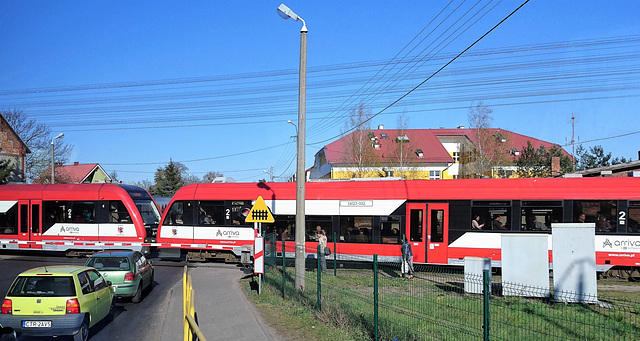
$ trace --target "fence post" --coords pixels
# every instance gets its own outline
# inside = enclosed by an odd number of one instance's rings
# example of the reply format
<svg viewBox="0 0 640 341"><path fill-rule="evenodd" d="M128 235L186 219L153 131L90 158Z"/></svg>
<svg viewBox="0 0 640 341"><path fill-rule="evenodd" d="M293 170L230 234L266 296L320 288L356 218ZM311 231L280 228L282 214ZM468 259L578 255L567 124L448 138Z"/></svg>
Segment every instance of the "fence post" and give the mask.
<svg viewBox="0 0 640 341"><path fill-rule="evenodd" d="M402 234L402 244L401 249L402 259L401 268L402 278L405 278L405 271L406 273L407 269L405 269L405 234Z"/></svg>
<svg viewBox="0 0 640 341"><path fill-rule="evenodd" d="M333 234L333 239L334 249L333 253L334 267L334 277L337 276L337 255L336 257L337 251L337 244L336 240L337 236L335 231Z"/></svg>
<svg viewBox="0 0 640 341"><path fill-rule="evenodd" d="M282 285L282 297L285 298L286 278L285 250L285 241L283 237L282 244L282 272L283 276Z"/></svg>
<svg viewBox="0 0 640 341"><path fill-rule="evenodd" d="M322 272L321 267L321 258L320 260L321 254L321 243L319 243L317 250L317 299L318 311L321 311L321 276Z"/></svg>
<svg viewBox="0 0 640 341"><path fill-rule="evenodd" d="M491 285L489 273L490 270L485 269L483 272L483 303L484 309L483 318L484 324L483 322L484 335L483 340L487 341L490 339L489 334L490 327L489 300Z"/></svg>
<svg viewBox="0 0 640 341"><path fill-rule="evenodd" d="M373 269L374 275L373 273L374 285L374 332L375 336L374 340L376 341L379 339L378 330L378 255L374 253L373 258Z"/></svg>

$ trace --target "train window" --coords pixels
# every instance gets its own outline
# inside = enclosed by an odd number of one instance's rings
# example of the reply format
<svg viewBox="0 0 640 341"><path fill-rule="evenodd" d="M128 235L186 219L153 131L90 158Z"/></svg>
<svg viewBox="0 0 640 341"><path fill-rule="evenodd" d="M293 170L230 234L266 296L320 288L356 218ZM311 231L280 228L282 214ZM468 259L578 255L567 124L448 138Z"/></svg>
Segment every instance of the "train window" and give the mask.
<svg viewBox="0 0 640 341"><path fill-rule="evenodd" d="M640 233L640 207L630 207L628 211L629 216L627 220L628 222L627 232L630 233Z"/></svg>
<svg viewBox="0 0 640 341"><path fill-rule="evenodd" d="M40 205L38 205L34 204L33 206L32 204L32 232L35 233L40 233Z"/></svg>
<svg viewBox="0 0 640 341"><path fill-rule="evenodd" d="M431 214L430 220L431 232L431 242L443 242L444 238L443 233L444 235L444 210L430 210Z"/></svg>
<svg viewBox="0 0 640 341"><path fill-rule="evenodd" d="M167 214L163 225L193 225L193 206L192 202L188 201L176 201L171 205L170 210Z"/></svg>
<svg viewBox="0 0 640 341"><path fill-rule="evenodd" d="M230 216L232 220L232 224L237 225L246 225L253 226L253 223L249 222L245 222L245 219L249 212L252 206L252 201L233 200L235 201L231 201Z"/></svg>
<svg viewBox="0 0 640 341"><path fill-rule="evenodd" d="M74 201L72 202L68 202L67 214L67 221L79 223L95 223L95 202ZM126 212L126 208L124 211Z"/></svg>
<svg viewBox="0 0 640 341"><path fill-rule="evenodd" d="M277 240L294 240L295 236L295 216L291 215L280 215L278 216L274 216L275 222L271 224L263 224L263 227L267 233L275 233Z"/></svg>
<svg viewBox="0 0 640 341"><path fill-rule="evenodd" d="M14 235L18 234L18 206L15 201L14 201L12 206L8 207L5 211L0 213L0 235ZM12 204L10 202L7 206Z"/></svg>
<svg viewBox="0 0 640 341"><path fill-rule="evenodd" d="M28 205L24 204L26 205L20 205L20 232L23 233L28 233Z"/></svg>
<svg viewBox="0 0 640 341"><path fill-rule="evenodd" d="M372 243L372 227L373 217L369 216L364 217L362 216L340 216L340 241L350 243Z"/></svg>
<svg viewBox="0 0 640 341"><path fill-rule="evenodd" d="M584 214L584 222L589 223L595 223L596 228L596 232L616 232L617 206L615 200L574 200L574 210L573 208L575 222L579 222L582 214Z"/></svg>
<svg viewBox="0 0 640 341"><path fill-rule="evenodd" d="M328 241L333 243L333 235L331 227L332 225L331 216L306 216L305 220L306 226L305 232L307 241L318 241L318 230L324 230Z"/></svg>
<svg viewBox="0 0 640 341"><path fill-rule="evenodd" d="M225 222L225 210L224 201L200 201L198 209L198 225L223 225Z"/></svg>
<svg viewBox="0 0 640 341"><path fill-rule="evenodd" d="M411 209L410 212L410 241L422 242L423 238L422 239L423 217L423 209Z"/></svg>
<svg viewBox="0 0 640 341"><path fill-rule="evenodd" d="M552 223L562 222L563 212L562 207L543 207L540 203L531 205L525 205L533 202L523 202L523 206L521 210L521 230L526 231L550 231Z"/></svg>
<svg viewBox="0 0 640 341"><path fill-rule="evenodd" d="M131 223L132 221L131 217L129 213L124 204L120 201L109 201L109 223Z"/></svg>
<svg viewBox="0 0 640 341"><path fill-rule="evenodd" d="M390 216L388 217L384 216L381 217L380 230L381 242L384 244L401 244L401 239L400 226L401 218L398 216Z"/></svg>
<svg viewBox="0 0 640 341"><path fill-rule="evenodd" d="M511 206L474 207L472 209L472 219L477 216L481 217L478 222L482 230L511 230L511 224L510 220L511 216ZM471 222L469 222L469 229L473 228Z"/></svg>

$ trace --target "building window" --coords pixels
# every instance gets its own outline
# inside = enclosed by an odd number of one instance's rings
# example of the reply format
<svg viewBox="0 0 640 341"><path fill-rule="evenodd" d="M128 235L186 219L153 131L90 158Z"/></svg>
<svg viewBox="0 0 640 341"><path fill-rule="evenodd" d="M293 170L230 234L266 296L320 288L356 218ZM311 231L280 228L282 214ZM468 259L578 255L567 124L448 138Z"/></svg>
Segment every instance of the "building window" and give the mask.
<svg viewBox="0 0 640 341"><path fill-rule="evenodd" d="M440 179L440 171L430 171L429 174L429 179L432 180Z"/></svg>
<svg viewBox="0 0 640 341"><path fill-rule="evenodd" d="M460 161L460 153L458 152L453 152L453 155L452 155L454 163L459 163Z"/></svg>

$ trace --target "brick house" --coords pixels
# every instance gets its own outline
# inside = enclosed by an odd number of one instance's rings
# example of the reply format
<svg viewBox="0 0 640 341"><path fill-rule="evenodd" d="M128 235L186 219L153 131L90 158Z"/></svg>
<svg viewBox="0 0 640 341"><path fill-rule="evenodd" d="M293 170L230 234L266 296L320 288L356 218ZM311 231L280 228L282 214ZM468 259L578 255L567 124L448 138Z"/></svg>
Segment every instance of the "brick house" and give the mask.
<svg viewBox="0 0 640 341"><path fill-rule="evenodd" d="M0 160L10 160L12 166L14 167L12 172L7 179L7 182L26 182L26 177L25 173L26 165L26 158L28 153L31 153L31 151L9 124L4 117L5 116L0 115Z"/></svg>

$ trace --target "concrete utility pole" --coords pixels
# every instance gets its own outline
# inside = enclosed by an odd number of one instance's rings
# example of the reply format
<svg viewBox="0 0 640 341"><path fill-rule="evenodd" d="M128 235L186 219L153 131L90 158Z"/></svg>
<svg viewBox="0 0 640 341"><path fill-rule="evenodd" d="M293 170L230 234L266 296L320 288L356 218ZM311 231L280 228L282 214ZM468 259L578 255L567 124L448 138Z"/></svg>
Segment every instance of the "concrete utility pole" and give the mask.
<svg viewBox="0 0 640 341"><path fill-rule="evenodd" d="M63 137L64 135L65 134L61 133L55 137L51 140L51 184L55 184L54 169L55 165L54 160L54 141L59 138Z"/></svg>
<svg viewBox="0 0 640 341"><path fill-rule="evenodd" d="M284 19L292 18L297 21L302 21L303 25L301 30L299 84L298 126L297 147L296 191L296 208L295 231L295 285L300 291L305 289L305 183L306 179L305 164L306 100L306 72L307 50L307 29L305 21L285 5L281 4L278 8L278 14Z"/></svg>

